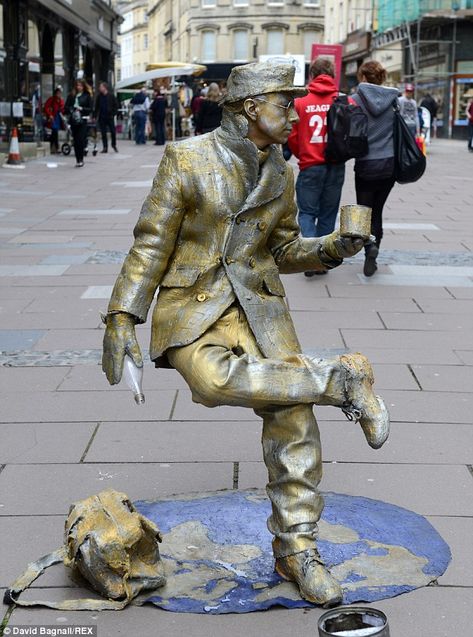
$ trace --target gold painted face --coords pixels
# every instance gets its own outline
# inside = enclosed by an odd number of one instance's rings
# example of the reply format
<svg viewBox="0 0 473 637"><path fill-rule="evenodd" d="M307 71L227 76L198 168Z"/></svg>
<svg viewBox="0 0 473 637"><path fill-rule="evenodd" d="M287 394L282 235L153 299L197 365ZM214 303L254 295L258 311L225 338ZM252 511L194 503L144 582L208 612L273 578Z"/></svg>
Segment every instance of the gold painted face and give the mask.
<svg viewBox="0 0 473 637"><path fill-rule="evenodd" d="M285 144L292 129L293 124L298 122L299 118L295 110L292 95L285 93L273 93L252 98L249 101L254 103L254 126L260 138L265 139L268 144Z"/></svg>

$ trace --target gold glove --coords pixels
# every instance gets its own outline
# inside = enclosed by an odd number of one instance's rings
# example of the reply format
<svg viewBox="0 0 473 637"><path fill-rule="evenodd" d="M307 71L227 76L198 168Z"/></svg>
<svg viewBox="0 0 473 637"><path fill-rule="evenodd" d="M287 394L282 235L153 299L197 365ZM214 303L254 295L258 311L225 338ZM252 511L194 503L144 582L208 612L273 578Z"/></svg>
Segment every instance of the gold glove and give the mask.
<svg viewBox="0 0 473 637"><path fill-rule="evenodd" d="M109 313L103 319L106 326L103 343L102 369L111 385L118 384L121 379L125 355L128 354L133 360L138 367L143 367L143 362L141 352L135 333L135 318L130 314L123 312Z"/></svg>
<svg viewBox="0 0 473 637"><path fill-rule="evenodd" d="M360 238L345 237L341 237L339 231L337 230L330 234L322 237L322 249L328 256L334 259L342 259L353 256L359 252L364 247L365 243L364 239Z"/></svg>

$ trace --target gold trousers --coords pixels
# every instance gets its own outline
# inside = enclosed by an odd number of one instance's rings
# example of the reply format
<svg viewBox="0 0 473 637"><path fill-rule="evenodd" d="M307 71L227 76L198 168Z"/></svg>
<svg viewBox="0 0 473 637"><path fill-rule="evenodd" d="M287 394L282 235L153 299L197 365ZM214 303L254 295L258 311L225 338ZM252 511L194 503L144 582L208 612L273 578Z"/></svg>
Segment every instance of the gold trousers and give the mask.
<svg viewBox="0 0 473 637"><path fill-rule="evenodd" d="M272 504L272 514L268 521L268 528L274 536L273 549L276 558L304 551L314 546L317 524L323 508L323 500L318 490L322 474L321 447L318 425L313 413L313 404L330 404L340 406L345 402L345 375L338 356L329 360L295 354L287 358L275 359L264 358L250 329L242 309L237 305L232 305L213 326L194 342L186 346L168 350L167 355L170 362L183 376L191 389L193 400L207 406L230 405L250 407L263 419L262 443L264 460L269 476L267 492Z"/></svg>

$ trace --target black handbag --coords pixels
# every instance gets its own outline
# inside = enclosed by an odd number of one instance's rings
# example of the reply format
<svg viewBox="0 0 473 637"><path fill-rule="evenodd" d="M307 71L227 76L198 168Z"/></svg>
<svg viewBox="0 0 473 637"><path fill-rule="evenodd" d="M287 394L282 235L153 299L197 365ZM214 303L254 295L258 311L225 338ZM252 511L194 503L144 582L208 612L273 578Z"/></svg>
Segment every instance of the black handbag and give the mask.
<svg viewBox="0 0 473 637"><path fill-rule="evenodd" d="M394 113L393 126L394 160L394 175L395 181L401 184L411 183L415 182L421 178L426 168L426 159L424 155L417 145L414 137L400 113L399 104L398 106L397 99L393 105Z"/></svg>

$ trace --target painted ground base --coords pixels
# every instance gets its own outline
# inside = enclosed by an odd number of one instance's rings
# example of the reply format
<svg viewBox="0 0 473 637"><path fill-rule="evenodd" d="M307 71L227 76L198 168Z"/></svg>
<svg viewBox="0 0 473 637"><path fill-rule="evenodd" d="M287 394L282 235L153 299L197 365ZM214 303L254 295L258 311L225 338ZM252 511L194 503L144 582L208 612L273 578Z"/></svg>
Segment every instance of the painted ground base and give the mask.
<svg viewBox="0 0 473 637"><path fill-rule="evenodd" d="M241 613L267 609L275 605L296 608L312 606L300 598L294 584L283 581L275 572L271 546L271 537L265 525L271 506L264 492L256 490L196 493L155 502L134 502L139 511L157 523L164 535L161 552L165 561L168 584L146 600L164 609L176 612L211 613ZM446 569L451 557L449 547L425 518L411 511L377 500L332 493L326 493L325 508L319 528L318 548L334 576L341 582L344 590L344 603L369 602L398 595L426 585L441 575Z"/></svg>

